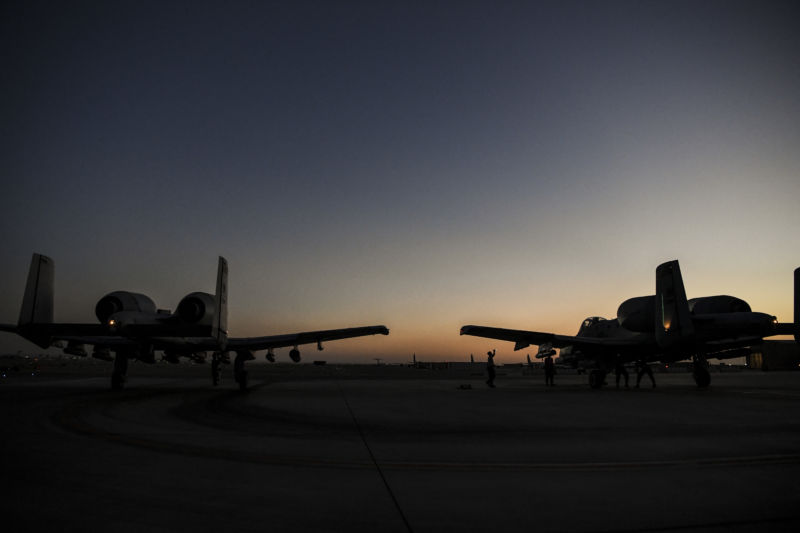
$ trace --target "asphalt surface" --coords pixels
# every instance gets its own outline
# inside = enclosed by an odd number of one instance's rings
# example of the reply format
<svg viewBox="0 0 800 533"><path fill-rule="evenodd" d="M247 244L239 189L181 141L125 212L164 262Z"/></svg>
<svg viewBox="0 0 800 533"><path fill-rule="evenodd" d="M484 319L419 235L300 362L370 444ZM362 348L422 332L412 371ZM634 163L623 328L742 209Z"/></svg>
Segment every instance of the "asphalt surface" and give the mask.
<svg viewBox="0 0 800 533"><path fill-rule="evenodd" d="M800 373L714 372L709 390L697 390L687 373L657 374L658 388L589 390L584 376L558 374L556 387L547 388L541 375L524 376L521 369L499 372L496 389L486 387L479 369L425 370L391 367L252 366L250 391L241 394L228 379L213 389L203 370L189 368L132 370L126 391L112 392L108 387L108 367L12 376L0 382L0 412L2 416L2 521L13 531L798 531L800 520Z"/></svg>

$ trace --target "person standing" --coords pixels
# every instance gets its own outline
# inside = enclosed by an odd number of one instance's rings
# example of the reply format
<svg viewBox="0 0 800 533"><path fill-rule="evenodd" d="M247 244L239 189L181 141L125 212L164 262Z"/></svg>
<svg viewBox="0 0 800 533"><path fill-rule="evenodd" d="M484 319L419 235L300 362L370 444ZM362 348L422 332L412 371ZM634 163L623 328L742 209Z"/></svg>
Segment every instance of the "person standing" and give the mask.
<svg viewBox="0 0 800 533"><path fill-rule="evenodd" d="M646 373L650 379L652 384L652 388L656 387L654 376L652 370L649 366L643 359L638 360L636 365L637 371L637 377L636 388L639 388L641 379Z"/></svg>
<svg viewBox="0 0 800 533"><path fill-rule="evenodd" d="M554 386L555 365L552 356L546 356L544 363L544 368L545 372L546 386Z"/></svg>
<svg viewBox="0 0 800 533"><path fill-rule="evenodd" d="M496 375L495 368L494 357L497 350L493 350L487 353L488 357L487 362L487 368L488 378L486 382L489 387L493 388L495 387L494 383L495 375Z"/></svg>
<svg viewBox="0 0 800 533"><path fill-rule="evenodd" d="M629 375L625 367L621 357L618 355L616 358L615 365L616 383L616 387L618 390L620 383L620 377L624 375L625 387L626 389L629 388Z"/></svg>

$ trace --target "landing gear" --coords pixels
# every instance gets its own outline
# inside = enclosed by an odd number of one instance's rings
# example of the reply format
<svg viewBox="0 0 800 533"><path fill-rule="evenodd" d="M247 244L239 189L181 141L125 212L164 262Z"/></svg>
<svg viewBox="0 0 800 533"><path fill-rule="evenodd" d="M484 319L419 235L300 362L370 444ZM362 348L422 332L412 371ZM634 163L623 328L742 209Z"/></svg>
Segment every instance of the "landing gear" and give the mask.
<svg viewBox="0 0 800 533"><path fill-rule="evenodd" d="M710 384L711 379L706 358L701 355L695 355L693 358L693 377L696 383L699 388L707 388Z"/></svg>
<svg viewBox="0 0 800 533"><path fill-rule="evenodd" d="M218 386L220 381L221 373L222 356L221 356L220 352L214 352L212 356L211 370L213 386Z"/></svg>
<svg viewBox="0 0 800 533"><path fill-rule="evenodd" d="M605 383L606 372L602 370L598 369L593 369L589 374L589 384L591 388L596 389L600 389Z"/></svg>
<svg viewBox="0 0 800 533"><path fill-rule="evenodd" d="M247 371L243 370L235 373L235 379L239 385L239 389L243 391L247 389Z"/></svg>
<svg viewBox="0 0 800 533"><path fill-rule="evenodd" d="M113 372L111 378L111 390L123 390L126 378L125 376L117 372Z"/></svg>
<svg viewBox="0 0 800 533"><path fill-rule="evenodd" d="M128 364L128 356L124 353L117 352L114 359L114 367L111 378L111 386L112 390L122 390L126 381L126 376Z"/></svg>
<svg viewBox="0 0 800 533"><path fill-rule="evenodd" d="M246 390L247 386L247 372L244 368L245 361L252 360L255 358L251 351L248 350L236 351L236 357L234 361L234 375L235 381L239 384L240 390Z"/></svg>

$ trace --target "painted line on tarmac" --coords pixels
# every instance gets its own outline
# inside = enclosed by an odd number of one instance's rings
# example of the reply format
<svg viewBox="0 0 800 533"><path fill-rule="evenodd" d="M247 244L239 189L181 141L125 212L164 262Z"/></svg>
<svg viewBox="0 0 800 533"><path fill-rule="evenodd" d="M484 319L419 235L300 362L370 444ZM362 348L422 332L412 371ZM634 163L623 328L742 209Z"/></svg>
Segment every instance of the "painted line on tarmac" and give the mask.
<svg viewBox="0 0 800 533"><path fill-rule="evenodd" d="M800 521L800 515L790 515L748 520L737 520L690 524L670 526L627 529L618 528L606 530L597 530L593 533L651 533L662 532L683 531L687 530L694 531L716 529L724 529L724 530L746 526L760 526L759 531L770 531L772 523L776 525L786 523Z"/></svg>
<svg viewBox="0 0 800 533"><path fill-rule="evenodd" d="M800 464L800 454L767 454L748 456L692 458L669 460L609 462L462 462L440 461L379 461L381 469L397 471L507 472L545 471L556 472L622 471L698 467L761 466L789 464ZM375 464L370 460L353 460L317 457L283 455L205 446L195 444L167 442L151 438L111 431L96 427L85 420L81 412L92 405L83 402L64 407L50 418L54 423L65 430L88 437L150 450L184 456L192 456L274 466L374 470Z"/></svg>

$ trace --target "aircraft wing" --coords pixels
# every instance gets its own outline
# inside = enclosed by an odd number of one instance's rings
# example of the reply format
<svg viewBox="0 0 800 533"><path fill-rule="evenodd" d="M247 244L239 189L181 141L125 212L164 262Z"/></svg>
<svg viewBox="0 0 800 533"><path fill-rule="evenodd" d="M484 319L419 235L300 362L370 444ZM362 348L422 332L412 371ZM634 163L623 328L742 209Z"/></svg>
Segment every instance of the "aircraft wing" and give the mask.
<svg viewBox="0 0 800 533"><path fill-rule="evenodd" d="M17 334L33 342L43 348L49 348L54 341L65 340L82 344L103 345L111 346L116 345L134 345L133 341L120 336L110 335L107 327L100 324L64 323L43 323L39 324L16 325L8 324L0 324L0 330Z"/></svg>
<svg viewBox="0 0 800 533"><path fill-rule="evenodd" d="M34 331L38 334L50 337L57 340L63 339L67 336L108 336L109 332L108 328L102 324L64 323L47 323L45 324L32 324L23 326L8 324L0 324L0 331L6 331L16 333Z"/></svg>
<svg viewBox="0 0 800 533"><path fill-rule="evenodd" d="M177 343L185 337L190 338L194 337L206 340L205 344L214 344L208 348L213 349L217 343L211 343L201 335L207 331L191 326L187 327L166 329L163 325L136 325L127 328L123 334L113 334L106 325L100 324L70 323L47 323L45 324L33 324L21 326L8 324L0 324L0 331L6 331L16 333L30 340L36 340L40 346L46 347L55 341L66 341L81 344L109 346L135 346L141 344L142 339L159 346L170 346Z"/></svg>
<svg viewBox="0 0 800 533"><path fill-rule="evenodd" d="M241 349L260 350L293 346L314 343L378 334L388 335L389 331L384 325L372 326L307 332L260 337L228 338L227 348L231 350Z"/></svg>
<svg viewBox="0 0 800 533"><path fill-rule="evenodd" d="M117 336L77 336L61 335L54 338L55 340L73 342L79 344L86 344L96 346L104 346L108 347L123 346L138 346L140 343L128 338Z"/></svg>
<svg viewBox="0 0 800 533"><path fill-rule="evenodd" d="M550 333L489 327L484 326L466 325L461 328L460 335L468 335L515 342L515 351L522 349L530 345L539 345L549 343L555 348L563 348L567 346L573 346L577 348L601 348L605 349L626 348L643 344L642 339L635 337L612 338L569 336Z"/></svg>

